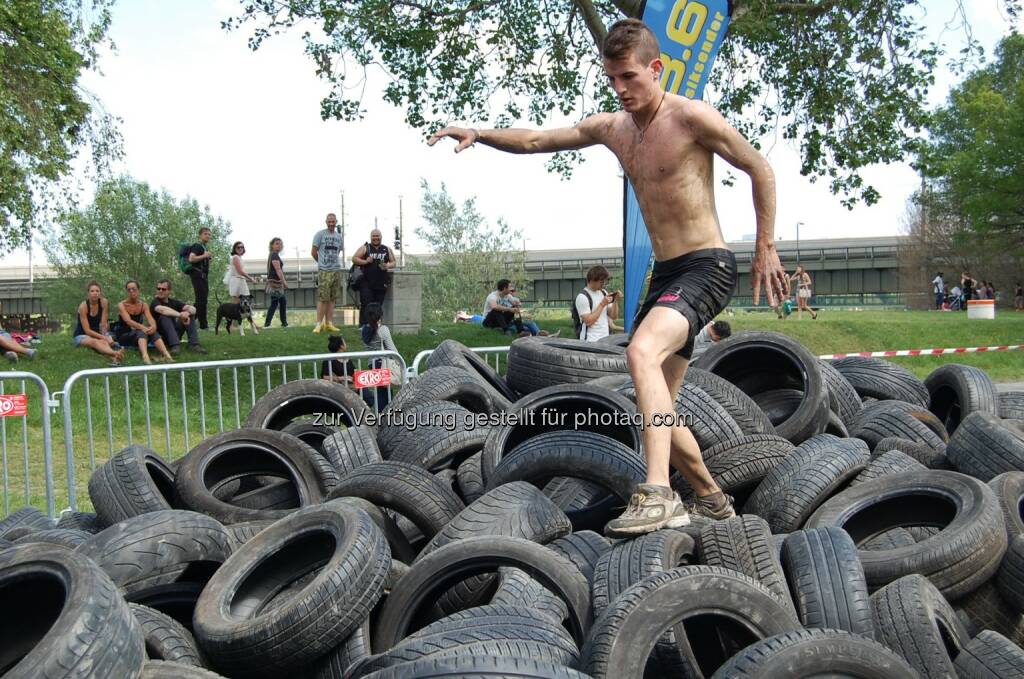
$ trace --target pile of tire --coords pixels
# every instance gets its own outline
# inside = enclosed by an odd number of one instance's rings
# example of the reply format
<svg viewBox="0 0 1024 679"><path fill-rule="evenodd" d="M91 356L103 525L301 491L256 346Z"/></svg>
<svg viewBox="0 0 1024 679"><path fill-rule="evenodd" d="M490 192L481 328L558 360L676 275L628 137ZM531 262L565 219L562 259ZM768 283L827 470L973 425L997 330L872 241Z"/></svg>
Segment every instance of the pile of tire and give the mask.
<svg viewBox="0 0 1024 679"><path fill-rule="evenodd" d="M739 333L709 350L690 371L674 402L715 477L736 502L738 517L612 541L599 534L646 475L641 426L624 346L527 337L512 344L505 378L457 342L446 341L430 356L429 367L377 415L347 388L315 380L293 382L268 393L255 404L244 427L209 437L172 464L142 446L129 446L95 469L88 486L95 513L67 513L55 524L32 507L16 511L0 522L0 677L307 677L315 678L528 677L542 678L745 677L983 678L1021 676L1024 656L1024 393L999 393L982 370L945 364L922 381L890 362L858 358L822 363L788 337L769 333ZM671 479L683 497L694 494L682 477Z"/></svg>

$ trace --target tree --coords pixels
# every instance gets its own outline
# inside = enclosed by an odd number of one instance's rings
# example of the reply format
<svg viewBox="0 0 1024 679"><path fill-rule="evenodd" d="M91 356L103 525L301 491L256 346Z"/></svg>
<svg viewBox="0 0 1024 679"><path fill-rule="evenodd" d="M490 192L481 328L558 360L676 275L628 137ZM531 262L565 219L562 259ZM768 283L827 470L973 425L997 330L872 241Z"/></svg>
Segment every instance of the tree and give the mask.
<svg viewBox="0 0 1024 679"><path fill-rule="evenodd" d="M512 229L499 217L497 229L490 228L477 210L474 197L466 200L460 210L442 182L439 191L432 191L426 180L421 180L421 211L425 224L415 231L427 244L434 255L410 260L411 267L423 273L423 306L425 315L435 320L450 320L459 309L474 312L482 308L484 299L500 278L507 278L520 284L518 292L525 295L525 253L515 248L522 238L521 231Z"/></svg>
<svg viewBox="0 0 1024 679"><path fill-rule="evenodd" d="M176 298L192 300L192 289L188 277L178 270L178 242L195 242L200 227L209 227L212 232L210 247L216 255L210 262L211 293L223 285L221 281L227 265L230 225L190 198L179 201L165 192L156 193L145 183L123 176L101 183L91 205L83 209L69 211L62 217L60 229L44 242L44 250L58 275L47 283L47 305L51 313L72 313L85 294L85 284L92 278L100 282L108 299L114 300L122 298L126 280L138 279L143 297L148 299L154 293L156 281L165 277L171 280Z"/></svg>
<svg viewBox="0 0 1024 679"><path fill-rule="evenodd" d="M58 211L73 203L75 188L69 177L83 151L91 155L84 167L87 176L98 177L107 171L110 161L120 156L120 138L113 118L78 81L83 71L97 69L97 50L106 40L113 0L6 0L0 4L0 253L30 242L32 231L54 218Z"/></svg>
<svg viewBox="0 0 1024 679"><path fill-rule="evenodd" d="M925 178L924 188L917 198L931 222L941 222L953 228L956 247L963 247L967 241L992 242L1000 253L1024 256L1024 36L1013 34L1001 41L991 64L972 73L950 93L947 104L938 110L929 129L930 137L922 152L920 166Z"/></svg>
<svg viewBox="0 0 1024 679"><path fill-rule="evenodd" d="M539 126L553 114L584 115L616 107L611 92L605 87L598 48L611 21L640 14L641 0L362 0L241 0L242 12L222 23L228 31L255 24L248 44L255 51L271 36L302 24L306 51L331 90L321 103L321 117L351 120L362 117L366 70L375 65L389 75L384 100L405 110L408 125L430 132L449 121L462 119L505 126L524 118ZM901 160L912 150L927 116L926 102L941 49L923 38L921 0L732 0L732 23L711 78L712 102L752 141L779 130L799 145L803 161L802 174L825 179L848 207L860 200L871 205L880 197L876 189L864 183L859 171L869 164ZM568 174L578 153L556 155L550 167ZM1018 15L1021 0L1002 0L1011 17ZM964 57L979 51L967 29ZM956 0L958 15L965 18L963 0Z"/></svg>

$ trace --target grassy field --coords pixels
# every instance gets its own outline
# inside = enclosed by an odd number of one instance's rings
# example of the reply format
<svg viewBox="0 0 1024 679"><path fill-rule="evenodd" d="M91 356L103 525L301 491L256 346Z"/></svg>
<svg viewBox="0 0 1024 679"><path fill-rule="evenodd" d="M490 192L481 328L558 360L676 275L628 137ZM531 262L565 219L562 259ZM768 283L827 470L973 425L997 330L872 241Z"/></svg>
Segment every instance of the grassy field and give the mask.
<svg viewBox="0 0 1024 679"><path fill-rule="evenodd" d="M282 367L197 372L189 370L157 375L93 379L74 388L71 415L71 453L80 508L89 506L85 485L92 467L129 442L142 443L175 460L203 437L243 422L254 400L271 388L298 375L294 364L285 371ZM817 321L793 316L781 321L769 313L740 313L725 316L737 330L768 330L786 333L802 342L815 354L893 349L998 345L1024 342L1024 314L1003 313L996 321L968 321L966 314L883 311L823 311ZM0 418L0 448L4 453L0 513L27 503L45 507L41 420L38 402L33 396L28 420ZM291 328L275 327L258 335L202 333L201 340L210 353L201 356L185 350L178 357L179 365L199 360L229 360L253 357L306 355L326 352L327 334L312 334L309 314L291 314ZM16 368L38 373L53 392L61 389L68 376L78 370L107 367L107 361L90 351L72 348L68 335L45 336L36 362L19 361ZM507 345L512 338L478 326L450 323L426 324L419 333L398 335L395 341L410 366L417 352L435 347L442 340L450 337L472 347ZM895 359L921 378L942 363L961 362L986 370L998 382L1024 382L1024 351ZM62 412L57 411L52 428L54 439L52 449L57 510L68 506L67 450ZM573 333L567 311L548 309L537 319L542 328L568 336ZM342 330L351 351L363 349L356 328ZM21 386L8 380L2 386L6 393L19 393ZM303 364L304 377L315 374L316 363ZM132 353L127 365L142 365L137 355Z"/></svg>

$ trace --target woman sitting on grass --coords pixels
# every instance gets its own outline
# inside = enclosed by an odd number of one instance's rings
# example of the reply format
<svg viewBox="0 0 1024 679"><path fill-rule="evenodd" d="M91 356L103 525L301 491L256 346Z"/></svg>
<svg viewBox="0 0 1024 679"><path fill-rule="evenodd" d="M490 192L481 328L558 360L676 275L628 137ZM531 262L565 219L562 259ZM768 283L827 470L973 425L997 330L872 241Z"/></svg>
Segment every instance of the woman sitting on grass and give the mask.
<svg viewBox="0 0 1024 679"><path fill-rule="evenodd" d="M398 352L388 327L382 323L383 314L381 305L377 303L372 303L366 306L364 318L366 322L360 329L361 337L367 351L387 351ZM389 387L384 387L362 389L363 400L372 407L376 406L379 412L390 402ZM377 358L370 362L370 368L381 368L386 366L383 359Z"/></svg>
<svg viewBox="0 0 1024 679"><path fill-rule="evenodd" d="M161 353L163 357L156 359L160 362L173 362L174 360L157 330L157 326L148 305L141 301L139 283L134 280L129 280L125 286L128 294L128 298L119 302L118 307L120 319L120 329L117 335L118 342L123 346L127 347L137 345L144 363L148 365L152 363L148 351L148 343L152 339L154 345Z"/></svg>
<svg viewBox="0 0 1024 679"><path fill-rule="evenodd" d="M109 304L107 299L103 297L100 283L91 280L87 285L87 297L77 308L77 322L73 334L74 346L89 348L102 355L111 357L113 366L119 366L123 358L123 350L109 331Z"/></svg>

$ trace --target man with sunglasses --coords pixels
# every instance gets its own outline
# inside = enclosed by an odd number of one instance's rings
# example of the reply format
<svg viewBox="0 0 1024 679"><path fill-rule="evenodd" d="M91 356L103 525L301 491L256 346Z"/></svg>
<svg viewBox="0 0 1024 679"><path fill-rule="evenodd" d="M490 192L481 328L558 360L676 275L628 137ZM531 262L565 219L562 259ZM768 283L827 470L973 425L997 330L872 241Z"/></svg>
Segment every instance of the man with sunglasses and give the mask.
<svg viewBox="0 0 1024 679"><path fill-rule="evenodd" d="M196 317L196 307L170 297L172 285L168 279L160 279L156 285L156 295L150 304L150 309L157 324L158 331L172 355L180 352L181 336L187 334L189 349L200 354L208 353L199 341L198 326L194 321Z"/></svg>

